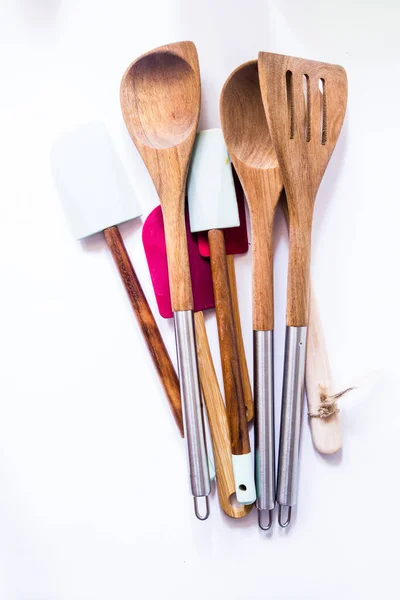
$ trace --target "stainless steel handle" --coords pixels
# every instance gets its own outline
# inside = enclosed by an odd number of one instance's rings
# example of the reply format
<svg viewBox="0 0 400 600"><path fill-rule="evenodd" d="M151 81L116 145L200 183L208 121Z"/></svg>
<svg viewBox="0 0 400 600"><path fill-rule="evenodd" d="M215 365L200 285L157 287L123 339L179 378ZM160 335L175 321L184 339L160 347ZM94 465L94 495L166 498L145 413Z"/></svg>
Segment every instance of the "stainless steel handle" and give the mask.
<svg viewBox="0 0 400 600"><path fill-rule="evenodd" d="M279 524L284 527L290 523L291 507L296 504L297 496L299 461L299 449L301 422L301 414L304 395L304 387L306 352L306 343L307 327L287 327L286 331L285 354L282 403L278 469L277 501L280 505L279 514ZM287 521L282 522L282 506L288 507Z"/></svg>
<svg viewBox="0 0 400 600"><path fill-rule="evenodd" d="M274 384L273 361L273 331L253 331L254 364L255 439L255 475L257 495L257 500L256 504L259 512L259 524L262 529L267 530L271 527L275 502L275 446L274 423ZM263 523L263 511L268 511L268 523Z"/></svg>
<svg viewBox="0 0 400 600"><path fill-rule="evenodd" d="M210 490L210 482L204 428L204 424L198 368L195 338L193 311L179 311L174 313L175 334L182 405L184 420L184 430L187 446L191 488L195 503L196 516L202 520L208 517L209 510L208 505L208 499L206 499L206 514L199 514L197 498L209 496Z"/></svg>

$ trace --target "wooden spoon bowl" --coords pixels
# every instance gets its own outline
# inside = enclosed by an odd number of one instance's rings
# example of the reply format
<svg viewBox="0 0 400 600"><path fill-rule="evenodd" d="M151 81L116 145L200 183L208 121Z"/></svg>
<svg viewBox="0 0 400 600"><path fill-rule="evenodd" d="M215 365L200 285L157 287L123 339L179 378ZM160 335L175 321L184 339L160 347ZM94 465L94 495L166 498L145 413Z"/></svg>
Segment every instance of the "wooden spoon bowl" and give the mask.
<svg viewBox="0 0 400 600"><path fill-rule="evenodd" d="M196 106L198 99L197 78L191 66L178 55L165 52L154 54L146 55L130 66L124 76L124 95L127 100L128 109L136 137L143 145L158 149L165 149L173 147L184 141L197 121ZM165 91L160 102L160 89ZM157 90L157 94L152 94L150 90Z"/></svg>
<svg viewBox="0 0 400 600"><path fill-rule="evenodd" d="M230 150L238 160L255 169L274 168L278 166L277 158L271 140L264 110L259 82L257 61L253 60L238 67L231 75L224 86L221 99L221 117L224 122L224 130L225 138Z"/></svg>
<svg viewBox="0 0 400 600"><path fill-rule="evenodd" d="M229 77L222 90L220 104L221 119L224 136L233 163L245 192L250 212L252 233L253 289L253 329L264 331L272 330L274 321L273 294L272 230L275 211L282 189L282 181L265 114L259 82L257 61L253 60L238 67Z"/></svg>

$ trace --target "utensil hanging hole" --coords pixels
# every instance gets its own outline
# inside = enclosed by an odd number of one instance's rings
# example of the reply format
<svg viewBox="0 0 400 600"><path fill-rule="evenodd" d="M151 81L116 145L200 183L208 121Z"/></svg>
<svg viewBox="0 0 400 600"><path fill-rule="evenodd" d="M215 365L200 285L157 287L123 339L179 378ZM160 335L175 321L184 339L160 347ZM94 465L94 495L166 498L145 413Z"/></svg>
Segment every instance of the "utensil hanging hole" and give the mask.
<svg viewBox="0 0 400 600"><path fill-rule="evenodd" d="M326 88L326 84L325 79L321 78L319 79L320 101L320 120L321 140L321 144L324 145L327 143L327 111Z"/></svg>
<svg viewBox="0 0 400 600"><path fill-rule="evenodd" d="M230 495L229 500L230 505L234 508L238 509L242 507L243 505L239 503L238 499L237 501L236 493L234 493Z"/></svg>
<svg viewBox="0 0 400 600"><path fill-rule="evenodd" d="M287 106L289 126L289 131L290 139L294 139L294 115L293 92L293 75L291 71L286 71L286 86Z"/></svg>
<svg viewBox="0 0 400 600"><path fill-rule="evenodd" d="M267 531L271 528L273 521L273 515L274 509L269 509L271 510L265 509L267 510L259 510L258 513L258 520L259 526L263 531ZM264 521L263 517L267 512L268 514L268 519L267 523L264 523Z"/></svg>
<svg viewBox="0 0 400 600"><path fill-rule="evenodd" d="M239 490L244 491L248 490L247 489L246 485L242 484L239 485Z"/></svg>
<svg viewBox="0 0 400 600"><path fill-rule="evenodd" d="M292 507L290 506L285 507L284 505L279 505L278 518L279 525L283 528L285 528L290 524ZM287 508L287 514L286 521L283 522L282 517L284 508Z"/></svg>
<svg viewBox="0 0 400 600"><path fill-rule="evenodd" d="M194 503L195 514L198 519L202 521L206 520L209 516L210 513L209 508L209 501L208 496L203 496L205 497L193 497ZM199 509L199 500L203 498L205 505L205 512L200 512Z"/></svg>
<svg viewBox="0 0 400 600"><path fill-rule="evenodd" d="M304 125L305 139L308 143L311 139L311 105L310 82L309 75L305 74L303 76L303 92L305 107L305 121Z"/></svg>

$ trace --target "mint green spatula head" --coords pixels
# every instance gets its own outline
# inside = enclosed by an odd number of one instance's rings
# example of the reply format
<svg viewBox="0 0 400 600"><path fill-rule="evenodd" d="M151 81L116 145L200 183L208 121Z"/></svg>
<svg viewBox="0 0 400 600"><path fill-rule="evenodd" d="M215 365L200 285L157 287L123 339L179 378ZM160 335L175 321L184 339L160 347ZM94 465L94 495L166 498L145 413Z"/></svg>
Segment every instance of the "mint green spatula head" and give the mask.
<svg viewBox="0 0 400 600"><path fill-rule="evenodd" d="M73 235L77 240L102 231L107 228L135 218L141 215L141 209L127 175L114 148L110 137L103 123L94 121L64 133L54 144L51 157L54 180L60 195L64 210Z"/></svg>
<svg viewBox="0 0 400 600"><path fill-rule="evenodd" d="M192 232L206 231L214 229L222 229L239 226L240 222L234 183L230 161L221 129L210 129L197 133L188 176L188 201L190 224L190 228Z"/></svg>

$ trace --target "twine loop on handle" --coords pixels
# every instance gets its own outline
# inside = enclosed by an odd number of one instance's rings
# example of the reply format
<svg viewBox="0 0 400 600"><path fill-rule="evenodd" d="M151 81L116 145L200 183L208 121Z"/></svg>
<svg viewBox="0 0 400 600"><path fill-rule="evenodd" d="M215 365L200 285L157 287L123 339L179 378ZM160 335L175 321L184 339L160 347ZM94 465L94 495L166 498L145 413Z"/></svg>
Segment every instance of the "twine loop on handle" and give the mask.
<svg viewBox="0 0 400 600"><path fill-rule="evenodd" d="M317 418L326 419L341 411L340 410L337 404L338 400L345 395L356 388L350 387L336 394L332 395L328 395L325 387L320 386L320 397L321 403L316 412L308 412L308 416L311 418Z"/></svg>

